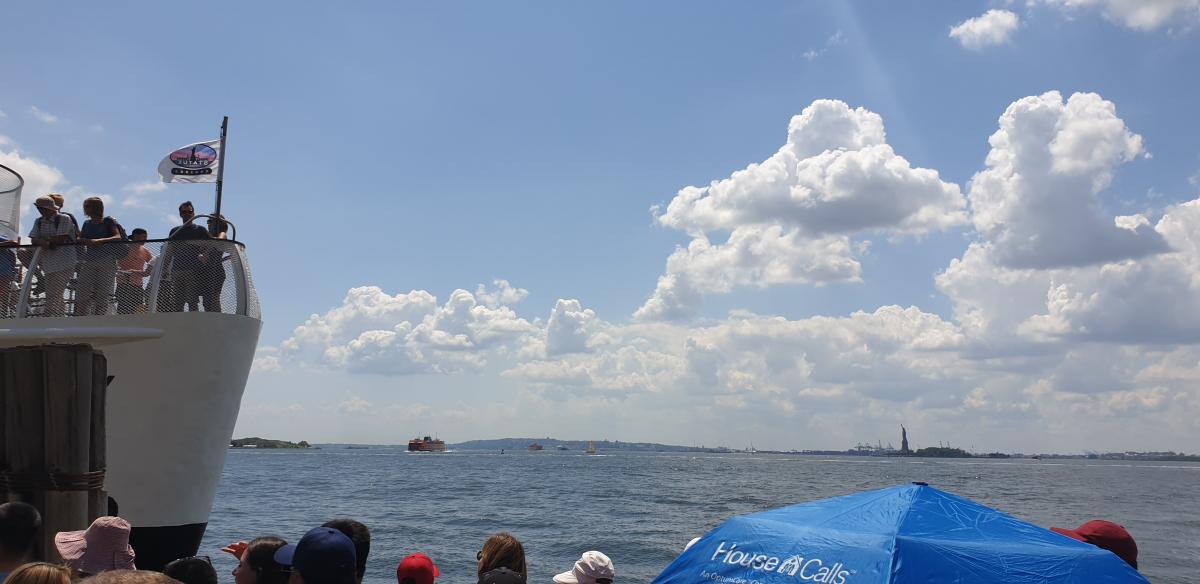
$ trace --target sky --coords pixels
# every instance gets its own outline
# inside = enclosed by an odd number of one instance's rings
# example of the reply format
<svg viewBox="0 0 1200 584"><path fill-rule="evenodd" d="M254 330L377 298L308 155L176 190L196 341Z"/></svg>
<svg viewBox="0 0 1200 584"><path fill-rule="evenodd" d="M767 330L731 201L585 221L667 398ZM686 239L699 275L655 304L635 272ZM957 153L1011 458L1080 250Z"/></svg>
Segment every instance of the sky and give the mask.
<svg viewBox="0 0 1200 584"><path fill-rule="evenodd" d="M924 2L359 2L307 6L281 2L131 3L85 9L52 1L7 6L5 42L0 47L0 160L26 177L25 199L60 190L71 205L97 194L121 223L164 236L182 199L210 211L213 185L165 185L156 178L157 161L179 145L216 137L222 116L230 116L223 208L248 250L265 317L235 434L320 442L399 443L426 433L452 442L497 437L547 437L770 449L845 449L861 442L898 444L901 423L916 447L948 443L981 452L1190 451L1200 442L1200 91L1200 0L949 0Z"/></svg>

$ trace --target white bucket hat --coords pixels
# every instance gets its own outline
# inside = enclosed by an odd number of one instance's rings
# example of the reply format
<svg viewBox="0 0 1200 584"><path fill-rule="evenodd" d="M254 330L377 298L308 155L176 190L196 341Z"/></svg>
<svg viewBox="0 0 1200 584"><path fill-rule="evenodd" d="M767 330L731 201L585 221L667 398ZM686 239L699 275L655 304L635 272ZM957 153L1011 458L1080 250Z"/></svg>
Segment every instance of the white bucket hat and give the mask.
<svg viewBox="0 0 1200 584"><path fill-rule="evenodd" d="M553 581L558 584L597 584L597 580L607 580L611 582L615 577L615 570L611 561L606 555L598 551L586 551L570 570L554 576Z"/></svg>

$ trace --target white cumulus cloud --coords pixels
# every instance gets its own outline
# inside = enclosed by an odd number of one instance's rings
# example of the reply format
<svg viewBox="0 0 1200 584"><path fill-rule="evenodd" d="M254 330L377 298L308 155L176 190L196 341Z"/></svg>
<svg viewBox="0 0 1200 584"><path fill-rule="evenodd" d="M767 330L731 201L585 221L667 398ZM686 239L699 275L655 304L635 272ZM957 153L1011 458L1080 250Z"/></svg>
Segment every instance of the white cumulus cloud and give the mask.
<svg viewBox="0 0 1200 584"><path fill-rule="evenodd" d="M1184 26L1193 25L1200 20L1200 0L1029 0L1030 4L1040 3L1059 8L1069 13L1081 9L1098 9L1107 19L1132 29L1143 31L1151 31L1177 24Z"/></svg>
<svg viewBox="0 0 1200 584"><path fill-rule="evenodd" d="M994 9L986 12L980 16L968 19L952 27L949 32L949 36L955 39L965 48L976 50L1007 43L1020 25L1020 18L1010 10Z"/></svg>
<svg viewBox="0 0 1200 584"><path fill-rule="evenodd" d="M787 142L773 156L704 187L691 186L681 189L664 209L655 208L656 220L662 225L688 232L693 242L673 253L654 293L635 315L645 320L683 318L694 315L703 293L726 292L735 286L857 281L861 271L852 237L875 233L891 236L924 234L966 222L965 201L957 185L942 181L936 170L914 167L888 145L881 116L836 100L817 100L789 121ZM708 232L729 233L725 241L712 242Z"/></svg>

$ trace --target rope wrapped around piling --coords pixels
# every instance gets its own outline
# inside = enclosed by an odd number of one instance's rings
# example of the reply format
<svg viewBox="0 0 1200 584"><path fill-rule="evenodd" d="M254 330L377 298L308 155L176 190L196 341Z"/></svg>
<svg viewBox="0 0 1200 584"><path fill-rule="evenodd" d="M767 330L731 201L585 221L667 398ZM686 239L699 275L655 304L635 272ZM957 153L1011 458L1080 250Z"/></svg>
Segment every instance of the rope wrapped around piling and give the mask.
<svg viewBox="0 0 1200 584"><path fill-rule="evenodd" d="M76 474L60 472L54 469L23 472L7 470L0 470L0 492L55 491L98 491L104 489L105 469Z"/></svg>

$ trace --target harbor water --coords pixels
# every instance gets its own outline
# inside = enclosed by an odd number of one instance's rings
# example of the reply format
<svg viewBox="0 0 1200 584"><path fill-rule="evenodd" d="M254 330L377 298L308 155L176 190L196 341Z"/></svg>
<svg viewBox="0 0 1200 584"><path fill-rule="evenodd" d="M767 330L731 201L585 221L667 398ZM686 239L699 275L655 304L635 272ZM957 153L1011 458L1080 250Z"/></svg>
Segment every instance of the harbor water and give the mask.
<svg viewBox="0 0 1200 584"><path fill-rule="evenodd" d="M1200 464L1090 460L918 459L731 454L635 453L612 452L589 456L579 451L413 453L397 446L356 449L327 445L311 450L230 450L200 555L212 556L222 582L231 582L236 559L218 551L224 544L261 535L279 535L294 543L308 529L334 517L351 517L366 523L373 533L366 581L373 584L395 583L394 568L405 554L420 551L430 555L441 569L440 583L461 584L475 583L476 553L488 535L502 529L516 534L526 548L530 583L550 584L553 575L569 568L584 550L597 549L613 558L619 584L648 583L694 538L731 516L919 480L1043 526L1073 527L1098 517L1125 525L1138 541L1141 571L1155 584L1200 583Z"/></svg>

